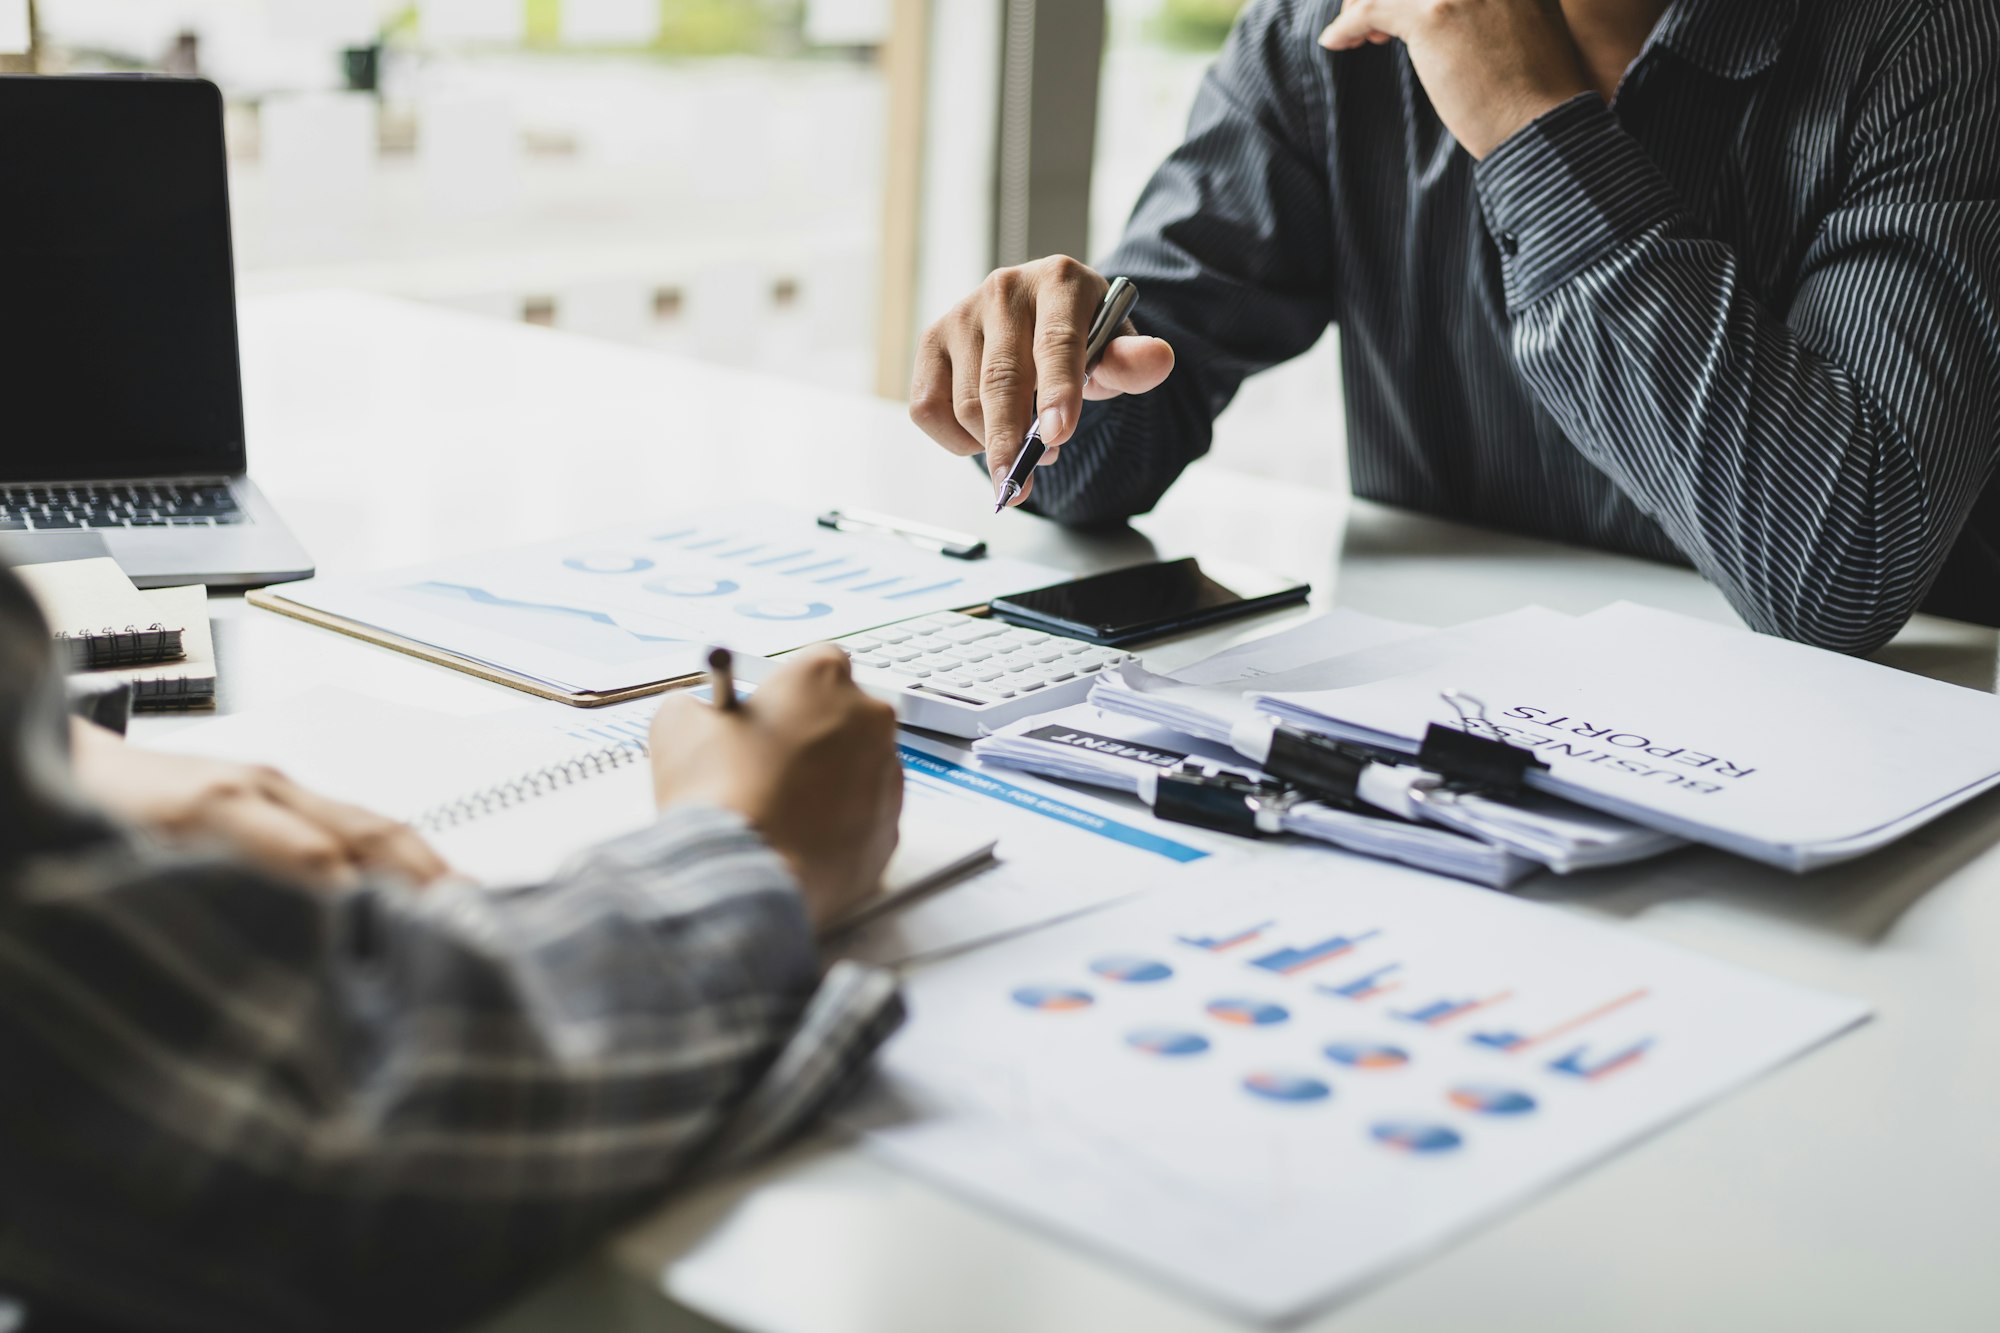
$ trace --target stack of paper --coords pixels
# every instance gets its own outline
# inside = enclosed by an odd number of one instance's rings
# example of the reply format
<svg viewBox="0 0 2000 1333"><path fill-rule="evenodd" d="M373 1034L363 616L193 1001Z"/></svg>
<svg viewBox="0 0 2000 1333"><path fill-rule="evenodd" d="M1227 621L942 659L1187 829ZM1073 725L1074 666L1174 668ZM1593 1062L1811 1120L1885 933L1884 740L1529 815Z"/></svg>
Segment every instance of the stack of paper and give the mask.
<svg viewBox="0 0 2000 1333"><path fill-rule="evenodd" d="M1104 713L1155 725L1199 742L1222 746L1255 766L1268 757L1274 725L1280 720L1299 720L1286 710L1283 699L1407 676L1517 638L1556 630L1570 618L1538 606L1443 631L1429 631L1340 610L1290 631L1235 649L1170 675L1159 675L1134 662L1104 675L1093 687L1088 703ZM1562 873L1649 859L1681 845L1680 838L1620 818L1550 800L1497 800L1477 795L1437 792L1420 807L1395 811L1460 832Z"/></svg>
<svg viewBox="0 0 2000 1333"><path fill-rule="evenodd" d="M1265 775L1225 747L1098 711L1086 704L1023 720L973 744L974 753L986 763L1122 791L1153 805L1160 774L1190 759L1208 770L1262 780ZM1493 887L1510 887L1538 869L1537 863L1472 835L1383 815L1358 813L1313 801L1292 806L1283 816L1282 831Z"/></svg>
<svg viewBox="0 0 2000 1333"><path fill-rule="evenodd" d="M1357 743L1413 754L1431 723L1468 727L1528 749L1551 766L1528 780L1548 793L1651 828L1798 872L1878 849L2000 783L2000 698L1751 632L1624 603L1563 623L1518 627L1408 674L1333 689L1259 691L1256 704L1282 721ZM1477 700L1469 726L1461 715L1465 698ZM1445 691L1461 694L1458 708L1446 701Z"/></svg>

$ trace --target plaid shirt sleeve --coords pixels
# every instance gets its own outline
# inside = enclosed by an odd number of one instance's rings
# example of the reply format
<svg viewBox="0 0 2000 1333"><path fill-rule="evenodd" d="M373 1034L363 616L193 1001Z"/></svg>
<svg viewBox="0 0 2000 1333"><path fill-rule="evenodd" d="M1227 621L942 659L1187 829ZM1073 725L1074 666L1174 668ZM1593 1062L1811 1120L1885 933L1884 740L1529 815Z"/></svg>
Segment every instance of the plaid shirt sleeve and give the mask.
<svg viewBox="0 0 2000 1333"><path fill-rule="evenodd" d="M0 900L0 1173L0 1284L38 1306L151 1329L438 1329L486 1309L660 1199L673 1185L780 1145L853 1080L902 1015L892 977L843 963L823 977L803 905L786 867L738 817L711 809L677 809L651 828L587 853L551 885L502 895L462 886L417 894L384 886L316 895L226 863L160 860L123 843L16 864Z"/></svg>

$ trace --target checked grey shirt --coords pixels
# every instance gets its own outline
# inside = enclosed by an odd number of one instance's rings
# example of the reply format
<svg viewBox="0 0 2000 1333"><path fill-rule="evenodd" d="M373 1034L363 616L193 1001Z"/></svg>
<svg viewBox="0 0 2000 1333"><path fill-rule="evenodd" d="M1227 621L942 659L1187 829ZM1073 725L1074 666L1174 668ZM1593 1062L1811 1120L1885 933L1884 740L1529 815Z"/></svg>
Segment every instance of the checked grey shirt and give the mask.
<svg viewBox="0 0 2000 1333"><path fill-rule="evenodd" d="M735 813L676 807L653 826L582 855L550 884L502 894L460 884L414 893L392 883L319 893L225 860L168 853L85 808L63 780L63 701L47 634L14 574L0 567L0 1327L8 1296L27 1303L27 1333L68 1330L437 1330L457 1326L569 1259L691 1178L739 1164L791 1137L852 1083L903 1013L893 976L845 962L824 973L802 900L786 864Z"/></svg>
<svg viewBox="0 0 2000 1333"><path fill-rule="evenodd" d="M1334 55L1314 43L1339 0L1253 0L1200 91L1185 141L1152 179L1104 273L1130 275L1143 291L1137 326L1174 344L1178 366L1152 394L1091 405L1058 464L1038 473L1030 507L1069 523L1111 522L1148 509L1209 442L1212 422L1248 375L1304 352L1331 324L1340 328L1353 488L1358 495L1459 520L1694 565L1755 629L1852 652L1879 647L1919 608L2000 625L2000 488L1989 485L2000 450L2000 5L1982 0L1676 0L1609 108L1594 94L1564 104L1477 164L1443 128L1400 43Z"/></svg>

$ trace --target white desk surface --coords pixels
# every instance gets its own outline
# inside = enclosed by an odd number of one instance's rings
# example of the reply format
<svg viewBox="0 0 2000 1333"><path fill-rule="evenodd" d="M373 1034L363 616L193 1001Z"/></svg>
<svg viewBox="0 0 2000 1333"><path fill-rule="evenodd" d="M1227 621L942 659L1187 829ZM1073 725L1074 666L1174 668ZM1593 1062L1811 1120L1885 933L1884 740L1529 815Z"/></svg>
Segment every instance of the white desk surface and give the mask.
<svg viewBox="0 0 2000 1333"><path fill-rule="evenodd" d="M1624 872L1529 885L1526 895L1790 979L1866 997L1877 1020L1306 1325L1346 1333L1383 1330L1992 1329L2000 1316L2000 973L1983 956L2000 938L2000 801L1988 798L1878 856L1801 880L1702 851ZM1727 620L1723 599L1689 572L1414 518L1330 495L1199 466L1133 534L1085 539L1017 514L993 518L977 475L926 443L895 407L566 336L347 294L308 294L246 301L243 322L252 470L327 573L370 570L751 495L789 504L883 508L982 533L1001 551L1083 568L1191 553L1275 567L1314 580L1317 602L1440 625L1536 602L1580 612L1622 597ZM1201 1332L1239 1327L1134 1276L875 1163L849 1147L820 1139L742 1177L681 1199L493 1326L491 1332L735 1327L772 1333ZM215 598L223 709L234 710L325 680L465 713L514 705L524 696ZM1896 664L1991 691L2000 635L1921 618L1884 655ZM1168 666L1283 622L1268 621L1163 649ZM146 720L139 738L178 723Z"/></svg>

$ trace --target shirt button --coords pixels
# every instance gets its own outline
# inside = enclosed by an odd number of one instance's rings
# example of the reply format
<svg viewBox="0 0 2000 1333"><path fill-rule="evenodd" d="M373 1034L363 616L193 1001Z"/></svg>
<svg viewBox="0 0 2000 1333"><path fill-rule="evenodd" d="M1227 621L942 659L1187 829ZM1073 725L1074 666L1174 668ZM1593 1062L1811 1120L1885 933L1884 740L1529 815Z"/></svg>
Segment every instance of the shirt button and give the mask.
<svg viewBox="0 0 2000 1333"><path fill-rule="evenodd" d="M1511 258L1518 255L1520 248L1519 237L1512 231L1502 231L1497 238L1498 245L1502 253L1507 257Z"/></svg>

